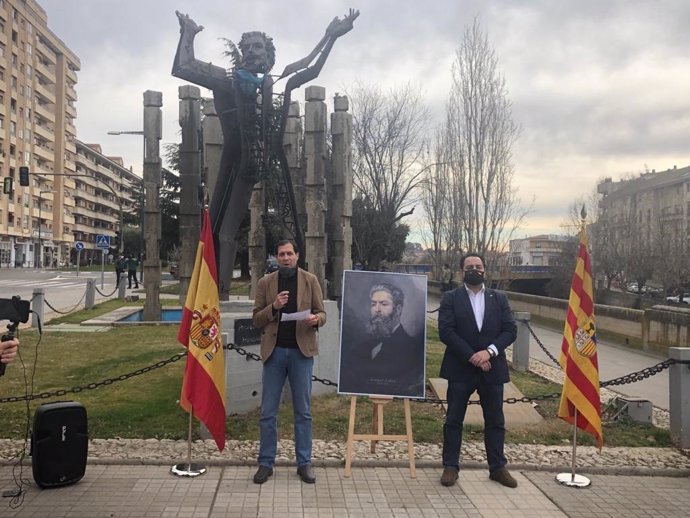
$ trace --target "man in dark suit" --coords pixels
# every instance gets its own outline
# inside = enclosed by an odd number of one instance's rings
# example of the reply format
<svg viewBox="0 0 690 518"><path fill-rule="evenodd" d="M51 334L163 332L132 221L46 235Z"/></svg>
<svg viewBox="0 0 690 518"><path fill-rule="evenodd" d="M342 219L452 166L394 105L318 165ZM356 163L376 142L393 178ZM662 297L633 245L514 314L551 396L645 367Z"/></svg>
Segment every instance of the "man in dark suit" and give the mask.
<svg viewBox="0 0 690 518"><path fill-rule="evenodd" d="M489 467L490 479L512 488L518 485L506 468L507 461L504 455L505 422L503 410L503 385L509 381L509 372L504 350L516 339L516 326L505 294L484 286L484 260L479 254L471 253L461 258L461 267L464 273L464 285L443 294L439 312L439 335L446 348L441 367L440 376L448 381L447 401L448 407L444 429L443 460L444 468L440 483L449 487L456 483L458 476L463 424L469 399L474 391L478 392L485 422L484 439Z"/></svg>
<svg viewBox="0 0 690 518"><path fill-rule="evenodd" d="M345 344L342 353L342 361L339 388L341 392L375 395L386 395L416 397L424 397L424 338L422 333L412 337L401 323L404 301L404 292L393 284L380 282L373 285L369 291L370 316L364 327L365 335L356 343Z"/></svg>

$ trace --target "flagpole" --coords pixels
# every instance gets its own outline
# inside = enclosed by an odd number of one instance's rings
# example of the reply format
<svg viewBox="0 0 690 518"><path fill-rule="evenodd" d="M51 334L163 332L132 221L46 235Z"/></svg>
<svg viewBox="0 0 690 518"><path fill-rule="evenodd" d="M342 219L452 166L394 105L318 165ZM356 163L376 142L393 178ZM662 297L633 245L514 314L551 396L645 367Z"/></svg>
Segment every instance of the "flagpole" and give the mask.
<svg viewBox="0 0 690 518"><path fill-rule="evenodd" d="M182 477L194 477L205 474L207 470L205 466L197 463L193 464L191 461L192 435L193 417L193 407L190 406L188 428L187 463L180 463L171 467L171 474Z"/></svg>
<svg viewBox="0 0 690 518"><path fill-rule="evenodd" d="M556 480L561 484L570 487L583 488L591 485L591 481L588 477L581 475L575 473L576 461L577 437L577 410L576 406L574 410L573 429L573 443L571 465L571 473L560 473L556 476Z"/></svg>

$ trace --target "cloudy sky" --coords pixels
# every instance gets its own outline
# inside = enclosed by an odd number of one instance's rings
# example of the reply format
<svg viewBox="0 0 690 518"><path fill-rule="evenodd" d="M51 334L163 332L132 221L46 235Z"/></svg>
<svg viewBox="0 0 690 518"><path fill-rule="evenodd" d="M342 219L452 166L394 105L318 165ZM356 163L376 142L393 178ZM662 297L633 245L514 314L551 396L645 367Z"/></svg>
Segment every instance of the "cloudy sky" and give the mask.
<svg viewBox="0 0 690 518"><path fill-rule="evenodd" d="M437 120L441 120L450 78L450 67L463 32L478 15L495 51L513 103L513 117L523 131L514 149L515 181L523 205L535 204L520 234L563 233L569 205L590 195L601 178L637 174L647 168L658 171L690 165L690 56L690 3L685 0L442 0L430 2L415 0L275 0L264 1L170 0L38 0L48 13L48 27L80 57L76 130L81 141L101 143L105 154L120 156L138 172L141 168L141 137L107 135L108 130L139 130L142 126L142 94L147 89L163 91L164 143L178 141L177 90L183 83L169 74L180 31L174 10L185 12L206 29L196 38L197 58L225 66L221 36L237 41L244 30L263 30L273 37L277 50L275 71L304 56L313 48L334 16L342 16L351 7L362 11L353 31L337 42L320 76L310 84L326 86L328 99L359 81L390 86L410 81L421 86Z"/></svg>

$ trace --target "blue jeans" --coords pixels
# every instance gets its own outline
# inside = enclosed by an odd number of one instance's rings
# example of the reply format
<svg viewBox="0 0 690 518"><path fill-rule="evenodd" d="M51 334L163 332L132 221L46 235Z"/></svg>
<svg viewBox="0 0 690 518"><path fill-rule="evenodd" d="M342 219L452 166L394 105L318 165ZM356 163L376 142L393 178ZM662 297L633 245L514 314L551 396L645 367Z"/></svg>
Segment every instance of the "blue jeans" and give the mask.
<svg viewBox="0 0 690 518"><path fill-rule="evenodd" d="M312 419L310 410L313 364L314 360L303 355L298 348L288 348L276 347L270 357L263 365L262 382L263 387L260 423L260 442L258 464L270 468L274 466L277 447L277 417L282 391L287 377L291 388L294 420L294 429L296 460L298 466L308 465L311 461L312 447Z"/></svg>
<svg viewBox="0 0 690 518"><path fill-rule="evenodd" d="M503 408L503 384L491 384L482 382L478 378L463 382L449 382L447 394L448 407L445 424L443 428L444 438L442 458L444 467L459 468L459 462L462 440L463 424L469 399L474 391L478 391L484 419L484 441L490 473L494 473L505 466L507 462L504 453L505 423Z"/></svg>

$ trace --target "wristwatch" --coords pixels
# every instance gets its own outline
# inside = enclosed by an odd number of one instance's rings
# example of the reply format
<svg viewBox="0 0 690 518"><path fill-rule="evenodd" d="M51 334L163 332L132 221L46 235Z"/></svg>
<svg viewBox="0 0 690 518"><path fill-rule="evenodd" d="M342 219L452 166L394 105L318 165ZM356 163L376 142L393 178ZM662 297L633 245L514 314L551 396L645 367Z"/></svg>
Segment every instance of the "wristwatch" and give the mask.
<svg viewBox="0 0 690 518"><path fill-rule="evenodd" d="M487 348L486 350L489 354L490 358L494 358L497 355L492 348Z"/></svg>

